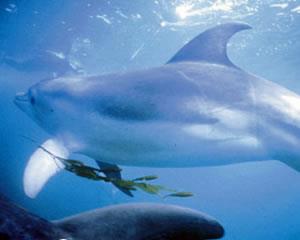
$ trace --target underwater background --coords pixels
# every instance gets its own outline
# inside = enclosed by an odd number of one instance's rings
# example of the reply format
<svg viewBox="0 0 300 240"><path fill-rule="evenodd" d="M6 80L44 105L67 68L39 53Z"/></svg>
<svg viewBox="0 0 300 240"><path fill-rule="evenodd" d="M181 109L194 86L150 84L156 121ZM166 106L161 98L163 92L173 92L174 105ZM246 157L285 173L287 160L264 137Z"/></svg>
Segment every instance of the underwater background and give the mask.
<svg viewBox="0 0 300 240"><path fill-rule="evenodd" d="M300 94L300 1L294 0L287 1L273 0L260 1L242 0L213 0L209 1L195 0L82 0L78 1L66 0L28 0L10 1L0 0L0 186L0 191L29 210L47 219L55 219L88 210L108 205L129 202L162 202L181 205L203 211L217 218L227 230L224 239L292 239L300 239L300 173L277 161L256 162L216 167L173 169L122 167L125 178L132 178L152 174L159 175L157 183L180 190L193 192L195 196L190 198L164 199L136 191L134 198L128 197L109 184L82 179L64 171L50 181L36 199L30 199L23 192L22 179L27 160L37 146L21 136L27 136L41 143L48 138L47 134L13 104L13 99L16 92L25 90L34 83L43 79L64 74L100 74L124 70L132 70L162 65L167 61L189 40L204 30L217 24L232 21L244 21L254 28L235 35L229 43L229 55L233 62L241 68L280 84ZM59 59L69 64L64 65L56 62L52 59ZM90 164L94 164L92 160L84 159ZM25 63L20 67L17 63Z"/></svg>

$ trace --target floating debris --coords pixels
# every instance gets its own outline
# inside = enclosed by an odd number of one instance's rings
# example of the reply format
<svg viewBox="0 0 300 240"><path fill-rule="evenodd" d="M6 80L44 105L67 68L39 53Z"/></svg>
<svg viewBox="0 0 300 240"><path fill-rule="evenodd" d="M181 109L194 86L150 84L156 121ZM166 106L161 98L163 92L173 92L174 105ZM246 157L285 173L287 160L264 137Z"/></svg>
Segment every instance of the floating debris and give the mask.
<svg viewBox="0 0 300 240"><path fill-rule="evenodd" d="M108 19L107 15L96 15L96 18L103 20L105 23L110 25L111 24L113 23Z"/></svg>
<svg viewBox="0 0 300 240"><path fill-rule="evenodd" d="M131 60L135 59L136 57L144 47L145 44L143 43L132 55L130 59Z"/></svg>

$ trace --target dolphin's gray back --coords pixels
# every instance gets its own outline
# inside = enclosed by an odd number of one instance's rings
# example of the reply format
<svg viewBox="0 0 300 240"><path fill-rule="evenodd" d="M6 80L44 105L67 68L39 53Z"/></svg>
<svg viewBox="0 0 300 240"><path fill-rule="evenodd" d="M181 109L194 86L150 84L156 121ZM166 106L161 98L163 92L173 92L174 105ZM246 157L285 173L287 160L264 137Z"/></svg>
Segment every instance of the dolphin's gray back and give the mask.
<svg viewBox="0 0 300 240"><path fill-rule="evenodd" d="M157 68L120 74L114 74L87 78L80 80L70 81L61 87L61 95L76 101L81 108L85 106L93 112L97 112L102 116L116 120L142 122L149 121L194 122L196 123L216 121L210 117L210 111L215 111L214 106L229 107L247 107L252 104L251 88L251 84L249 83L250 75L238 69L216 64L214 65L203 62L185 62L187 63L170 64ZM196 110L196 106L187 107L186 105L191 103L205 105L201 112Z"/></svg>

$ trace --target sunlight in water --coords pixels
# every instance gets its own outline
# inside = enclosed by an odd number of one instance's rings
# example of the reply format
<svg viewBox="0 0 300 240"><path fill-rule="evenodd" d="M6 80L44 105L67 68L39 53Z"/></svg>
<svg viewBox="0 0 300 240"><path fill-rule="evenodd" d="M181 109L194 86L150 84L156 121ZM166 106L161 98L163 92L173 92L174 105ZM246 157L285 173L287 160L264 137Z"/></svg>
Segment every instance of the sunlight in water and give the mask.
<svg viewBox="0 0 300 240"><path fill-rule="evenodd" d="M201 25L205 23L207 24L210 20L215 19L217 15L219 19L224 19L228 18L233 19L241 19L247 16L254 15L258 11L258 7L260 3L250 3L249 0L214 0L210 1L200 0L174 0L170 1L170 5L173 10L174 15L177 19L168 20L162 16L160 25L163 27L172 27L174 31L174 27L179 27L194 26Z"/></svg>
<svg viewBox="0 0 300 240"><path fill-rule="evenodd" d="M189 16L190 16L192 9L193 11L193 6L192 4L184 3L179 5L178 5L175 10L175 11L179 18L184 19Z"/></svg>
<svg viewBox="0 0 300 240"><path fill-rule="evenodd" d="M204 3L204 1L196 1L184 2L180 4L175 8L175 12L177 16L181 19L185 19L188 17L199 16L218 11L225 12L230 12L234 10L234 8L248 3L248 0L216 0L218 1L213 1L209 6L205 6L200 3Z"/></svg>

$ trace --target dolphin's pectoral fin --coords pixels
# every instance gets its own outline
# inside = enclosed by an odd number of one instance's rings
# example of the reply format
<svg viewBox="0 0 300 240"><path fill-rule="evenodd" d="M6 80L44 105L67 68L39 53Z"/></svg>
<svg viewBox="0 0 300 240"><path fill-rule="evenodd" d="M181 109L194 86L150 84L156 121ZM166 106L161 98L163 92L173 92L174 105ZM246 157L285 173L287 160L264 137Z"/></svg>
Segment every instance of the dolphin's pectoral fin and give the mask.
<svg viewBox="0 0 300 240"><path fill-rule="evenodd" d="M169 63L188 61L203 61L212 63L216 63L225 65L234 66L229 59L227 55L227 43L230 38L236 33L242 30L248 29L252 28L248 24L236 22L231 23L226 23L207 30L196 37L189 42L176 53L168 62Z"/></svg>
<svg viewBox="0 0 300 240"><path fill-rule="evenodd" d="M58 142L52 139L48 139L50 140L45 141L41 146L45 149L39 148L32 154L26 166L23 178L23 184L26 195L34 199L36 196L47 182L48 180L62 169L64 168L63 164L45 151L46 150L53 154L58 157L67 158L69 154L68 150Z"/></svg>
<svg viewBox="0 0 300 240"><path fill-rule="evenodd" d="M121 179L122 179L121 173L121 169L116 165L107 163L106 162L96 161L98 165L105 175L106 176L110 178ZM125 188L123 188L114 184L118 189L127 195L131 197L133 197L133 195L131 191Z"/></svg>

